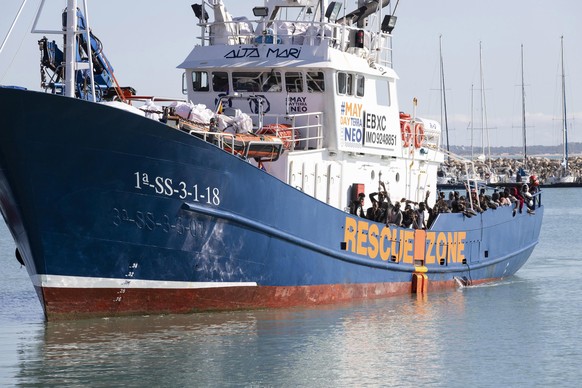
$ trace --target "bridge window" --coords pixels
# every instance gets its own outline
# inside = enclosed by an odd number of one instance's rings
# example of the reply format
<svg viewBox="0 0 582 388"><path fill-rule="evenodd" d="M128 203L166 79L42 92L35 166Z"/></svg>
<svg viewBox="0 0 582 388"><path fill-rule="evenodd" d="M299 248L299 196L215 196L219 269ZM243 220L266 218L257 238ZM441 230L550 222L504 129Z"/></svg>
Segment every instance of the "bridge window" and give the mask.
<svg viewBox="0 0 582 388"><path fill-rule="evenodd" d="M376 88L377 104L381 106L390 106L391 104L389 82L384 80L376 80L375 86Z"/></svg>
<svg viewBox="0 0 582 388"><path fill-rule="evenodd" d="M193 91L197 92L204 91L209 91L209 84L208 73L204 71L193 71L192 74L192 81Z"/></svg>
<svg viewBox="0 0 582 388"><path fill-rule="evenodd" d="M260 83L260 79L261 73L257 72L233 72L233 86L235 91L240 92L257 92L261 91Z"/></svg>
<svg viewBox="0 0 582 388"><path fill-rule="evenodd" d="M303 92L303 78L302 73L298 72L286 72L285 77L286 91L292 93L298 93Z"/></svg>
<svg viewBox="0 0 582 388"><path fill-rule="evenodd" d="M338 95L353 95L353 85L352 87L353 79L353 75L348 73L340 72L338 72L337 75Z"/></svg>
<svg viewBox="0 0 582 388"><path fill-rule="evenodd" d="M307 72L307 83L308 91L313 92L323 92L325 89L324 76L323 72Z"/></svg>
<svg viewBox="0 0 582 388"><path fill-rule="evenodd" d="M282 91L282 81L280 72L270 71L272 72L262 72L262 82L261 84L263 92L278 92Z"/></svg>
<svg viewBox="0 0 582 388"><path fill-rule="evenodd" d="M228 73L226 72L213 72L212 75L212 80L213 90L216 92L227 92L229 89L228 77Z"/></svg>
<svg viewBox="0 0 582 388"><path fill-rule="evenodd" d="M365 80L364 76L360 75L357 75L356 78L356 95L359 97L363 97L365 92Z"/></svg>

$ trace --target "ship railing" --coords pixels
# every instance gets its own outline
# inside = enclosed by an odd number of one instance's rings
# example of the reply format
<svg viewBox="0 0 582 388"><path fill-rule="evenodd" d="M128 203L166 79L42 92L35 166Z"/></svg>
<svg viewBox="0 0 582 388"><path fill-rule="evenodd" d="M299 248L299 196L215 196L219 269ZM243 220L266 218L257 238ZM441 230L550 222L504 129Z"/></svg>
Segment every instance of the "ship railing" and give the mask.
<svg viewBox="0 0 582 388"><path fill-rule="evenodd" d="M291 120L291 127L295 129L292 133L293 135L291 150L297 150L320 149L323 147L323 126L322 122L323 112L309 112L311 113L306 113L291 115L286 117ZM295 138L296 132L303 135L296 139ZM305 123L298 126L298 121Z"/></svg>
<svg viewBox="0 0 582 388"><path fill-rule="evenodd" d="M225 151L234 155L236 154L247 160L254 145L261 145L266 143L262 140L244 140L236 138L236 134L230 133L207 133L204 136L204 140L212 142ZM272 151L260 157L253 156L258 160L256 161L268 162L277 161L283 150L283 143L279 141L277 142L270 142L270 144L274 145ZM240 144L236 144L238 139Z"/></svg>
<svg viewBox="0 0 582 388"><path fill-rule="evenodd" d="M198 38L202 46L223 45L253 45L266 44L275 46L280 45L302 45L315 46L326 45L342 51L357 55L382 67L392 68L392 35L382 31L373 31L355 26L328 22L287 20L253 20L237 18L237 20L199 23L201 34ZM358 31L363 31L363 37L356 38Z"/></svg>
<svg viewBox="0 0 582 388"><path fill-rule="evenodd" d="M289 151L296 151L322 148L323 144L323 127L321 121L322 112L317 113L311 113L301 114L285 117L286 122L291 121L290 132L290 137L284 136L280 137L283 143ZM192 126L199 129L190 129L186 132L214 144L227 152L240 155L246 158L248 153L249 146L255 143L250 142L243 145L237 144L238 140L235 133L225 132L211 132L204 128L203 124L192 124ZM301 125L295 125L297 119L301 119L306 118L305 124ZM279 156L277 153L276 158L265 159L262 161L275 161ZM259 144L262 142L255 142Z"/></svg>
<svg viewBox="0 0 582 388"><path fill-rule="evenodd" d="M478 194L479 190L480 184L483 184L483 181L479 179L479 175L477 174L474 162L459 155L449 152L445 150L441 150L450 160L454 160L462 163L464 168L464 176L459 178L459 183L463 183L468 190L474 189ZM477 197L477 203L474 205L472 197L470 194L467 199L469 203L469 208L474 211L476 205L480 207L478 196Z"/></svg>
<svg viewBox="0 0 582 388"><path fill-rule="evenodd" d="M393 64L392 59L392 35L384 32L380 32L372 35L372 51L373 55L370 59L382 67L391 68Z"/></svg>
<svg viewBox="0 0 582 388"><path fill-rule="evenodd" d="M538 185L538 188L536 192L532 194L534 207L537 208L538 208L542 206L542 191L543 191Z"/></svg>
<svg viewBox="0 0 582 388"><path fill-rule="evenodd" d="M255 131L260 131L265 123L271 124L272 123L279 124L281 123L290 124L291 139L287 138L285 140L290 142L289 150L298 150L319 149L323 147L323 126L322 122L323 116L323 112L311 112L285 115L264 113L264 108L267 104L266 100L263 96L257 95L249 95L238 94L222 96L219 100L217 106L227 106L231 100L251 100L256 102L256 113L249 112L247 113L252 120Z"/></svg>
<svg viewBox="0 0 582 388"><path fill-rule="evenodd" d="M269 122L273 122L276 124L284 123L289 125L290 138L286 139L289 143L289 151L295 151L315 149L319 149L323 148L323 112L309 112L283 116L274 114L263 114L264 118Z"/></svg>
<svg viewBox="0 0 582 388"><path fill-rule="evenodd" d="M440 150L448 156L450 160L455 160L463 163L465 174L459 179L459 183L463 183L468 192L475 191L476 193L476 203L473 202L472 195L468 195L467 201L469 202L469 207L471 210L475 210L475 205L481 208L481 204L479 200L479 193L481 189L490 190L498 190L501 188L493 184L488 184L481 176L478 172L474 161L464 158L458 155L448 152L445 150ZM533 198L534 207L541 207L541 191L539 188L535 193L531 193Z"/></svg>

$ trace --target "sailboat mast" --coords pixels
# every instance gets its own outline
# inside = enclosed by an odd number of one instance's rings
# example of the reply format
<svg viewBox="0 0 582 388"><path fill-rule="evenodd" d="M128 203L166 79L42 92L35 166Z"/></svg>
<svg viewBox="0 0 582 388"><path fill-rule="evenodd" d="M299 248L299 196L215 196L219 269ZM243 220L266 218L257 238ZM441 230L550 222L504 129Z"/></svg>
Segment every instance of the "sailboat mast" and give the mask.
<svg viewBox="0 0 582 388"><path fill-rule="evenodd" d="M524 168L528 169L527 168L527 141L526 124L525 93L524 70L524 49L522 43L521 48L521 74L522 108L522 125L523 147L523 160Z"/></svg>
<svg viewBox="0 0 582 388"><path fill-rule="evenodd" d="M491 156L489 135L487 121L486 109L485 94L484 73L483 69L482 52L482 43L480 40L479 45L480 53L479 57L480 61L480 72L481 94L481 115L482 131L481 135L482 149L482 156L489 159L489 165L491 168ZM487 155L485 152L485 148L487 145ZM485 135L486 137L486 143L485 140Z"/></svg>
<svg viewBox="0 0 582 388"><path fill-rule="evenodd" d="M444 66L442 52L442 33L439 37L439 47L440 61L441 83L441 122L444 122L445 131L446 139L446 144L447 154L450 155L449 131L448 130L448 118L446 100L445 78L444 71Z"/></svg>
<svg viewBox="0 0 582 388"><path fill-rule="evenodd" d="M471 117L470 121L471 139L471 160L474 160L474 84L471 84L471 113L470 117Z"/></svg>
<svg viewBox="0 0 582 388"><path fill-rule="evenodd" d="M485 133L485 113L484 104L485 106L484 85L483 69L482 58L482 43L480 40L479 45L479 54L480 76L481 102L481 139L482 155L485 156L485 143L484 139Z"/></svg>
<svg viewBox="0 0 582 388"><path fill-rule="evenodd" d="M19 10L12 23L9 30L0 46L0 54L1 54L9 38L25 6L27 0L23 0Z"/></svg>
<svg viewBox="0 0 582 388"><path fill-rule="evenodd" d="M568 139L567 134L568 130L567 125L567 116L566 95L566 91L564 58L564 39L561 35L561 63L562 97L562 112L563 134L563 161L565 173L569 172L568 171Z"/></svg>

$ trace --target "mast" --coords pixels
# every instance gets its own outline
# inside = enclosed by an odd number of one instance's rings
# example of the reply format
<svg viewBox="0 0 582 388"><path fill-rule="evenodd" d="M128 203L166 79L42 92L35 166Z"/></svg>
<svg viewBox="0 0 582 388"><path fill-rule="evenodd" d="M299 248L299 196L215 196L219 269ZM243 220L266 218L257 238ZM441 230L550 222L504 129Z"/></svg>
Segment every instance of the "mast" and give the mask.
<svg viewBox="0 0 582 388"><path fill-rule="evenodd" d="M564 172L566 176L568 172L568 139L567 134L568 130L567 125L567 115L566 96L566 92L564 57L564 38L565 37L561 36L561 70L562 92L562 109L563 149L563 160Z"/></svg>
<svg viewBox="0 0 582 388"><path fill-rule="evenodd" d="M489 136L487 126L486 112L485 93L484 76L482 56L482 43L480 40L479 45L480 53L479 57L480 61L480 74L481 96L481 119L482 129L481 136L482 154L484 158L486 156L485 149L487 143L488 154L488 158L490 159L490 155ZM487 129L487 142L485 142L485 132Z"/></svg>
<svg viewBox="0 0 582 388"><path fill-rule="evenodd" d="M471 109L470 120L471 140L471 160L474 160L474 116L473 118L474 112L474 84L471 84L471 106L470 111Z"/></svg>
<svg viewBox="0 0 582 388"><path fill-rule="evenodd" d="M523 147L523 160L524 168L527 169L527 144L526 121L526 115L525 94L524 71L524 48L522 43L521 46L521 74L522 108L522 125Z"/></svg>
<svg viewBox="0 0 582 388"><path fill-rule="evenodd" d="M77 13L77 0L67 0L67 18L65 38L65 95L69 97L75 97L75 74L76 52Z"/></svg>
<svg viewBox="0 0 582 388"><path fill-rule="evenodd" d="M439 37L439 46L440 62L441 84L441 122L444 122L445 133L446 137L446 143L447 155L450 155L449 130L448 132L448 118L446 102L446 94L445 81L444 66L442 52L442 33Z"/></svg>
<svg viewBox="0 0 582 388"><path fill-rule="evenodd" d="M84 13L85 21L85 28L87 47L87 55L89 59L88 62L89 67L89 71L91 75L90 81L90 85L92 101L97 102L96 97L94 79L95 72L94 69L92 50L91 35L90 27L89 22L90 18L88 13L87 0L83 0Z"/></svg>
<svg viewBox="0 0 582 388"><path fill-rule="evenodd" d="M82 33L79 29L78 22L78 0L67 0L66 21L66 25L63 31L65 38L65 75L64 79L65 91L65 96L76 98L76 72L79 70L88 70L91 76L89 86L91 93L91 101L96 102L95 82L94 77L95 73L94 69L90 27L87 0L83 0L84 24L85 29L84 32L86 35L85 39L87 43L86 53L88 59L86 63L78 60L77 56L78 52L78 35ZM124 100L122 95L117 94Z"/></svg>

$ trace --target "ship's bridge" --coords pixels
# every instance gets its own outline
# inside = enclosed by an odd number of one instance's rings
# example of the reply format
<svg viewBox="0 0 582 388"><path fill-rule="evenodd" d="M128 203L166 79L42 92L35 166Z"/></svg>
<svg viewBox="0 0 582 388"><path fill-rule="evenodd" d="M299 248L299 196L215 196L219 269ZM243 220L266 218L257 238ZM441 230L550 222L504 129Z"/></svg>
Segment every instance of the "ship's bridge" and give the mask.
<svg viewBox="0 0 582 388"><path fill-rule="evenodd" d="M279 1L267 1L267 6L254 8L258 20L251 21L245 18L232 18L220 2L213 5L214 21L210 22L204 6L194 7L201 26L200 45L196 46L179 68L185 68L185 87L191 101L201 102L217 110L222 101L227 101L228 108L238 109L253 116L255 127L272 123L284 123L300 127L301 137L311 139L301 144L303 149L326 148L360 152L365 151L384 153L387 148L395 148L399 122L395 81L397 77L391 66L390 34L380 29L376 32L348 23L346 17L338 20L338 5L334 2L306 0L302 1ZM362 148L365 142L364 133L367 129L368 144L376 144L367 150ZM263 113L259 114L259 100ZM238 97L224 100L225 96Z"/></svg>

